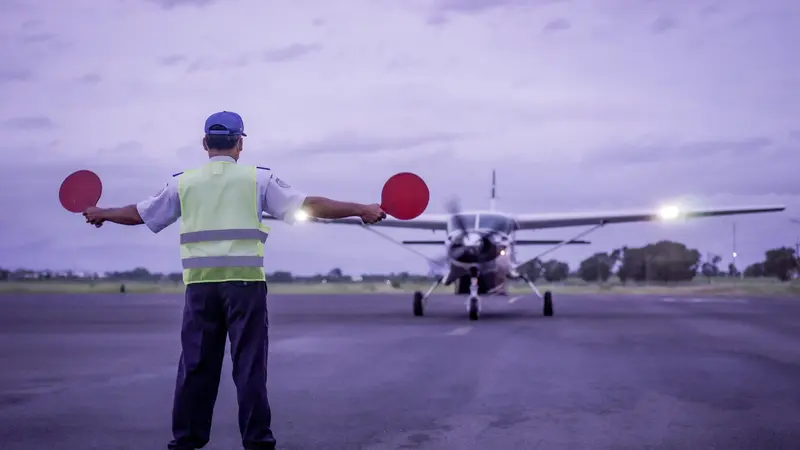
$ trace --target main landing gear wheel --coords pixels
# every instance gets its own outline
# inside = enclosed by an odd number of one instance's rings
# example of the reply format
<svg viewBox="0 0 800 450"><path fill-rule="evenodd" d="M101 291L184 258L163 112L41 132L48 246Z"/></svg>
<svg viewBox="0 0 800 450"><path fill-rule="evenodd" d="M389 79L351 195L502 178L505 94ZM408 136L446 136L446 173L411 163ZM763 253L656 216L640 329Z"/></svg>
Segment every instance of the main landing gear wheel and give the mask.
<svg viewBox="0 0 800 450"><path fill-rule="evenodd" d="M553 307L552 293L549 291L545 291L543 299L543 316L553 316L554 312Z"/></svg>
<svg viewBox="0 0 800 450"><path fill-rule="evenodd" d="M476 297L470 297L468 302L468 307L469 319L474 321L479 319L479 299Z"/></svg>
<svg viewBox="0 0 800 450"><path fill-rule="evenodd" d="M423 316L424 312L423 295L420 291L415 291L413 297L413 310L414 316Z"/></svg>

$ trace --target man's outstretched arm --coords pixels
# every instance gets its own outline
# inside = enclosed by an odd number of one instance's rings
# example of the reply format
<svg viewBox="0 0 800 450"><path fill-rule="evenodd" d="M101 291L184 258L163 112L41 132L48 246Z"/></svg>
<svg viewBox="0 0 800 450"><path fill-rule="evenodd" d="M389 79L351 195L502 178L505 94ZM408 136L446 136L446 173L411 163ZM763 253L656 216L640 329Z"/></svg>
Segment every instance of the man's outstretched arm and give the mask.
<svg viewBox="0 0 800 450"><path fill-rule="evenodd" d="M96 224L96 221L102 222L107 221L123 225L140 225L145 223L140 214L135 204L117 208L100 208L90 209L84 214L90 222Z"/></svg>
<svg viewBox="0 0 800 450"><path fill-rule="evenodd" d="M145 224L153 233L157 233L176 221L181 216L180 203L176 183L172 182L166 184L164 188L155 195L139 203L118 208L90 208L83 213L88 222L100 227L105 220L122 225L138 225Z"/></svg>
<svg viewBox="0 0 800 450"><path fill-rule="evenodd" d="M349 217L360 217L364 223L374 223L385 218L385 214L377 204L364 204L349 202L343 202L320 196L307 196L300 191L293 188L287 183L274 175L271 171L263 170L259 174L263 191L262 204L262 210L279 220L292 224L296 221L295 213L300 210L312 217L323 219L337 219Z"/></svg>
<svg viewBox="0 0 800 450"><path fill-rule="evenodd" d="M303 202L302 209L309 215L316 218L327 219L337 219L349 217L361 217L367 210L370 205L333 200L325 197L313 196L307 196Z"/></svg>

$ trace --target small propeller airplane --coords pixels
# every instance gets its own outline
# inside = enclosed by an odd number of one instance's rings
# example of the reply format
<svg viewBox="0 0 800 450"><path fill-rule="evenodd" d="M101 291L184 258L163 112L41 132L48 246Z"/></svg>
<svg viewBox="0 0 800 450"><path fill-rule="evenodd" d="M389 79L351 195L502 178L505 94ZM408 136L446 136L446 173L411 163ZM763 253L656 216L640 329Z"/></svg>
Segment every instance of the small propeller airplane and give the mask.
<svg viewBox="0 0 800 450"><path fill-rule="evenodd" d="M533 282L520 272L520 268L565 245L585 245L590 243L579 239L606 225L612 224L774 212L784 211L786 206L764 206L698 209L684 211L672 204L654 211L632 212L609 212L574 214L509 214L496 211L496 173L493 169L489 211L461 211L456 200L447 203L447 215L423 215L411 220L386 219L371 225L365 225L359 218L321 219L310 217L303 211L298 211L297 219L308 222L358 225L407 249L428 261L432 271L438 274L427 292L413 292L413 315L422 316L429 297L438 286L455 284L455 295L467 295L466 306L470 320L478 320L481 308L481 295L506 295L506 280L523 280L543 303L543 316L554 315L552 292L547 291L542 295ZM520 231L570 227L589 226L590 228L565 241L516 239L516 233ZM440 231L446 231L445 240L413 240L399 241L375 229L376 227ZM516 262L516 246L551 245L548 250L521 263ZM417 251L411 246L435 245L444 247L444 255L436 260ZM264 212L263 219L276 220Z"/></svg>

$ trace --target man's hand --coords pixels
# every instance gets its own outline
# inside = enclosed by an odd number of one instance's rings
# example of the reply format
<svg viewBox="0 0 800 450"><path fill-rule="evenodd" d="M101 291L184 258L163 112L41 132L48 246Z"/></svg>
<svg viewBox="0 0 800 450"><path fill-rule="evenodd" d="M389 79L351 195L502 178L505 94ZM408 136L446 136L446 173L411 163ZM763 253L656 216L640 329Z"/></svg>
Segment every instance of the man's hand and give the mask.
<svg viewBox="0 0 800 450"><path fill-rule="evenodd" d="M105 220L106 220L103 214L103 209L96 207L88 207L83 213L84 217L86 218L86 222L96 226L96 227L100 228Z"/></svg>
<svg viewBox="0 0 800 450"><path fill-rule="evenodd" d="M386 218L386 213L384 212L379 204L371 204L369 205L364 205L363 210L360 215L361 220L366 224L371 224L379 222L381 220Z"/></svg>

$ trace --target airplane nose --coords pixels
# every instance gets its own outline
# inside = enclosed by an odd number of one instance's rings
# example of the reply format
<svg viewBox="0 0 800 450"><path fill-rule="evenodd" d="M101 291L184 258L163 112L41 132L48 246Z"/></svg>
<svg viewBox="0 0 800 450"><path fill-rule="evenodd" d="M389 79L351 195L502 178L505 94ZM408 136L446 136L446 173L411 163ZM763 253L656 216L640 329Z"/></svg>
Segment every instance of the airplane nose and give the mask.
<svg viewBox="0 0 800 450"><path fill-rule="evenodd" d="M465 236L465 237L463 242L464 246L471 247L477 247L481 245L481 243L482 239L480 235L476 233L470 233Z"/></svg>

